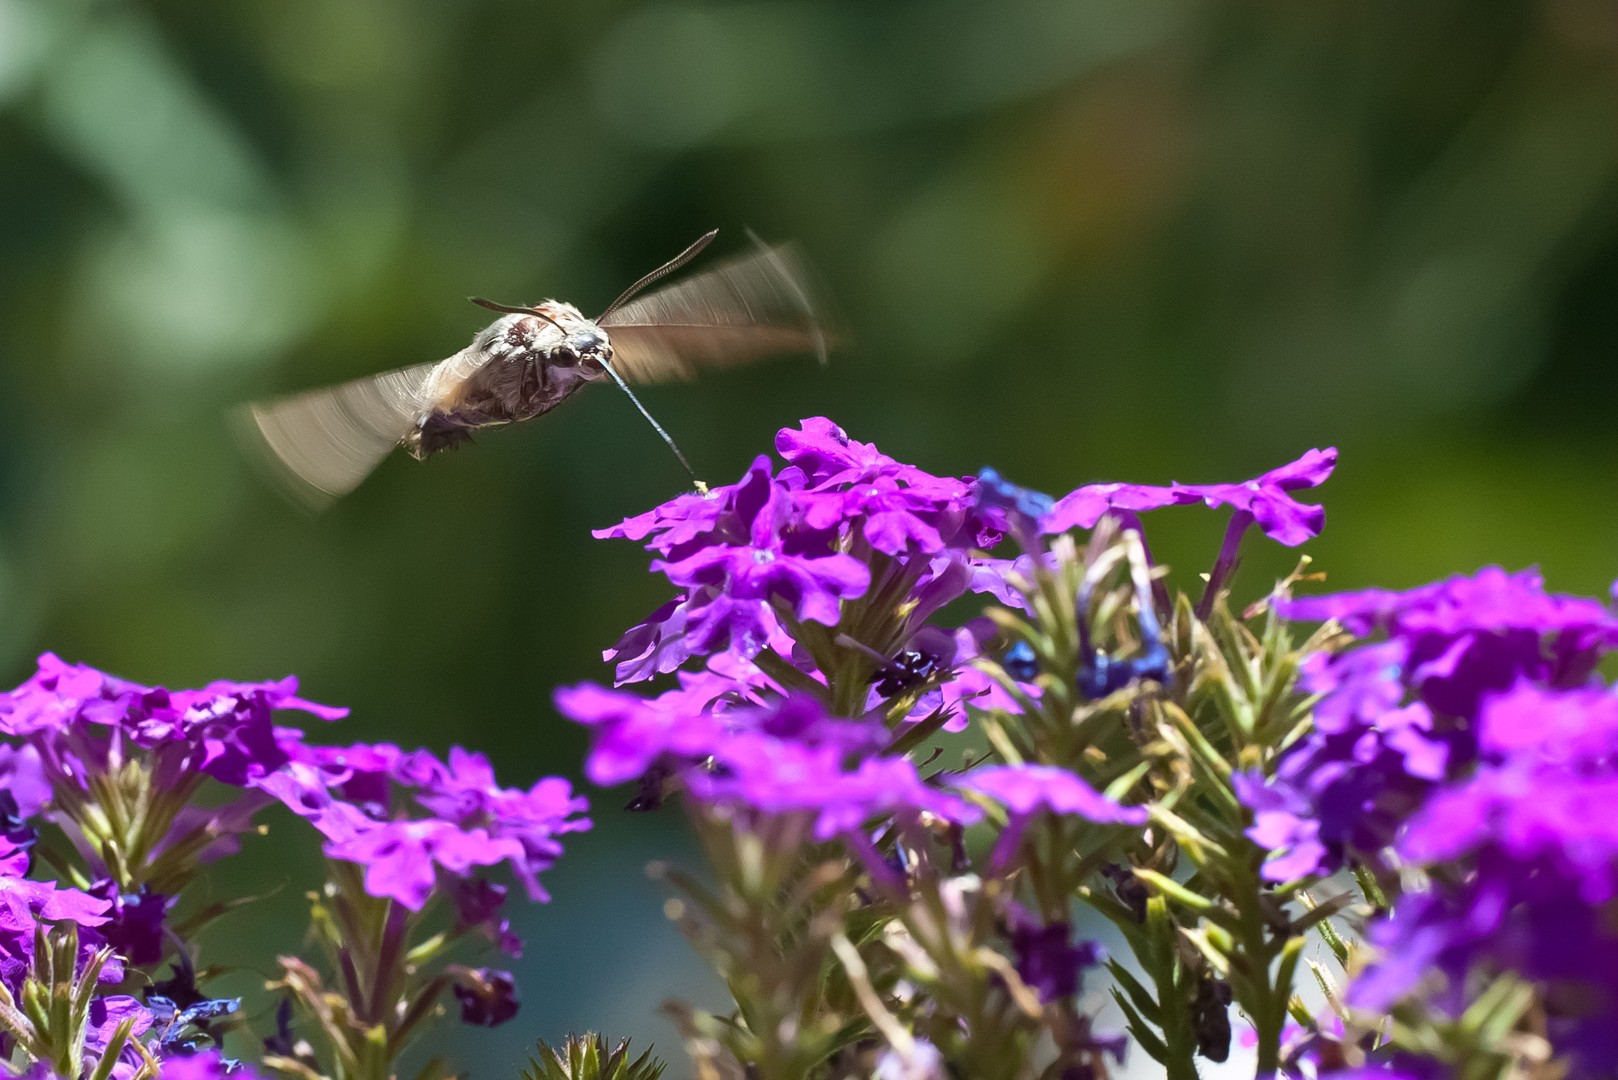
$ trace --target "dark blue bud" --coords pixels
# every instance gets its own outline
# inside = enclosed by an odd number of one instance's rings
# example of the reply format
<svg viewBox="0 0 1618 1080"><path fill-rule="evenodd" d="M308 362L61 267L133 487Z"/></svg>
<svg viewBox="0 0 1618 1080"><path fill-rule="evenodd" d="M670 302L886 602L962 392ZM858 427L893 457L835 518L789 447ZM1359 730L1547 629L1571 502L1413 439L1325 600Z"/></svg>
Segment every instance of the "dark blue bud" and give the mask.
<svg viewBox="0 0 1618 1080"><path fill-rule="evenodd" d="M205 1000L195 985L196 974L191 959L183 949L171 962L172 978L152 983L147 992L148 1000L153 996L160 996L168 999L177 1006L188 1006Z"/></svg>
<svg viewBox="0 0 1618 1080"><path fill-rule="evenodd" d="M1035 654L1031 646L1026 641L1018 641L1008 648L1001 660L1001 666L1012 679L1021 682L1032 682L1037 676L1039 670Z"/></svg>
<svg viewBox="0 0 1618 1080"><path fill-rule="evenodd" d="M1091 700L1103 698L1129 685L1133 677L1131 666L1127 661L1118 661L1103 653L1097 653L1081 666L1077 676L1077 687L1084 697Z"/></svg>
<svg viewBox="0 0 1618 1080"><path fill-rule="evenodd" d="M1160 641L1152 640L1143 652L1129 661L1133 676L1137 680L1151 679L1164 686L1170 685L1172 677L1172 657Z"/></svg>
<svg viewBox="0 0 1618 1080"><path fill-rule="evenodd" d="M1089 700L1100 699L1138 682L1152 680L1164 686L1170 685L1172 680L1172 657L1159 639L1152 637L1147 640L1141 653L1126 659L1113 658L1103 653L1097 653L1081 667L1077 677L1077 686L1081 694Z"/></svg>

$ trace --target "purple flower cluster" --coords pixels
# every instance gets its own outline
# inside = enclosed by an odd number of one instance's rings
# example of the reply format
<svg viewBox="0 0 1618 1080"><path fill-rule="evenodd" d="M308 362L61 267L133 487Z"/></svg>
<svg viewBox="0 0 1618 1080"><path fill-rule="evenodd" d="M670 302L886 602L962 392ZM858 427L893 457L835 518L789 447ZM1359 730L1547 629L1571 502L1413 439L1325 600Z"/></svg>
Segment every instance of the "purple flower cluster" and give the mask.
<svg viewBox="0 0 1618 1080"><path fill-rule="evenodd" d="M1284 756L1269 784L1251 776L1240 779L1242 798L1255 813L1254 840L1278 854L1265 866L1272 881L1337 870L1351 856L1374 864L1439 783L1469 773L1479 759L1478 715L1485 700L1523 683L1552 688L1580 687L1589 677L1601 655L1618 644L1618 614L1597 601L1547 593L1538 574L1487 569L1404 592L1377 590L1285 601L1278 605L1283 616L1300 622L1333 619L1366 640L1337 655L1318 654L1305 661L1305 688L1320 695L1313 733Z"/></svg>
<svg viewBox="0 0 1618 1080"><path fill-rule="evenodd" d="M1248 776L1240 791L1256 817L1250 836L1279 853L1265 868L1275 880L1334 870L1350 857L1376 868L1390 850L1401 864L1430 870L1429 887L1396 897L1391 912L1368 933L1379 959L1351 986L1350 1002L1377 1015L1419 989L1430 1008L1458 1017L1489 977L1510 971L1543 987L1547 1032L1558 1052L1586 1065L1618 1059L1618 825L1609 809L1618 794L1618 693L1592 676L1602 655L1618 647L1618 613L1599 601L1547 593L1535 573L1509 574L1493 568L1405 592L1374 591L1287 602L1283 612L1295 619L1335 619L1358 635L1380 635L1337 655L1312 657L1305 677L1320 695L1315 732L1283 758L1272 783Z"/></svg>
<svg viewBox="0 0 1618 1080"><path fill-rule="evenodd" d="M31 679L0 697L0 734L17 741L0 744L0 807L6 819L0 834L0 981L15 995L35 968L41 928L73 926L82 964L103 947L115 952L97 974L102 985L122 982L127 964L150 968L161 962L168 939L167 916L176 898L148 887L142 874L179 883L200 864L235 850L237 837L269 799L247 788L289 764L273 726L275 713L292 709L335 720L346 712L299 699L294 680L264 683L217 682L201 689L173 691L136 684L45 653ZM58 825L84 864L81 880L93 880L86 892L35 878L31 850L38 837L37 821ZM153 1025L144 1005L123 994L92 998L84 1046L92 1059L99 1055L123 1018L135 1020L134 1035L144 1035ZM223 804L204 806L191 799L209 778L236 789ZM128 1075L142 1060L127 1046L113 1075Z"/></svg>
<svg viewBox="0 0 1618 1080"><path fill-rule="evenodd" d="M609 785L636 778L655 768L681 779L691 795L707 803L745 807L765 814L808 813L815 818L815 837L857 837L866 821L879 816L930 817L957 825L975 823L982 813L960 795L978 795L1005 807L1014 825L1007 836L1040 811L1081 817L1098 824L1144 824L1145 810L1119 806L1066 770L1042 765L988 766L942 779L954 793L925 781L909 758L880 753L887 729L875 721L858 722L835 719L811 696L788 696L768 705L715 707L692 687L716 689L714 676L697 676L681 688L652 699L588 684L558 690L555 702L564 715L592 729L595 744L586 766L593 781Z"/></svg>
<svg viewBox="0 0 1618 1080"><path fill-rule="evenodd" d="M747 808L766 814L804 813L814 819L813 834L821 839L855 835L866 820L885 813L915 818L924 813L959 825L976 821L981 814L968 803L925 782L908 758L877 754L888 734L880 721L851 721L830 717L816 697L789 694L766 704L724 704L720 677L698 674L679 688L652 699L588 684L558 690L555 704L564 715L592 729L595 745L586 763L587 773L596 783L609 784L636 779L654 768L681 779L690 794L708 804Z"/></svg>
<svg viewBox="0 0 1618 1080"><path fill-rule="evenodd" d="M100 956L109 945L117 947L107 934L112 928L112 903L92 893L26 877L31 863L26 850L0 842L0 987L10 1001L28 1001L26 985L43 968L54 969L54 963L41 964L40 948L53 949L52 934L69 927L78 943L73 968L65 977L89 982L93 973L97 993L91 998L83 1045L84 1057L93 1064L103 1056L113 1031L125 1016L133 1017L137 1036L151 1025L144 1008L136 999L109 991L123 981L127 971L121 955ZM10 1056L11 1039L7 1031L0 1028L0 1053ZM132 1067L121 1060L113 1075L127 1077Z"/></svg>
<svg viewBox="0 0 1618 1080"><path fill-rule="evenodd" d="M445 761L425 750L406 751L389 744L358 744L342 748L305 745L293 731L281 730L281 744L288 754L288 765L256 784L310 823L324 838L328 857L364 866L366 891L420 911L440 884L470 878L480 869L506 864L534 900L548 899L537 878L561 853L560 836L590 828L586 799L574 796L566 779L545 777L526 790L499 787L487 757L455 746ZM480 890L481 904L492 909L477 924L498 920L499 906ZM466 896L465 888L457 885L454 894Z"/></svg>
<svg viewBox="0 0 1618 1080"><path fill-rule="evenodd" d="M643 541L658 557L652 565L682 591L608 651L619 685L669 673L696 659L703 669L680 672L677 686L651 698L585 684L557 692L559 711L592 730L586 774L599 785L646 779L656 789L672 778L698 800L771 814L805 812L818 838L869 836L872 821L928 817L963 824L977 819L977 809L935 778L923 778L908 758L885 751L902 724L926 720L949 731L966 726L968 705L1019 712L1018 701L974 663L989 652L995 631L984 619L953 630L927 623L944 605L972 590L1019 602L1007 578L1026 576L1040 552L999 560L986 552L1010 532L1030 546L1039 534L1093 526L1108 512L1132 522L1138 511L1191 503L1235 508L1234 535L1254 523L1281 543L1296 544L1319 532L1324 512L1292 495L1327 479L1336 451L1317 451L1245 484L1089 485L1059 500L1011 484L989 469L974 480L934 476L851 439L828 419L813 418L776 436L782 467L761 456L735 484L683 496L595 535ZM1022 824L1037 807L1111 824L1139 824L1143 812L1116 807L1065 772L1034 767L977 771L961 782L963 791L1007 803L1012 822L997 860L1014 856ZM1146 677L1167 681L1167 661L1148 596L1140 613L1145 652L1121 662L1101 654L1074 674L1081 692L1093 699ZM1023 684L1023 700L1037 700L1036 667L1012 650L1003 669Z"/></svg>
<svg viewBox="0 0 1618 1080"><path fill-rule="evenodd" d="M595 535L643 540L659 557L652 565L683 591L609 651L620 684L672 671L693 658L704 668L680 673L677 686L651 698L586 684L557 691L558 710L592 730L586 774L598 784L672 780L703 804L765 815L804 814L817 839L839 838L861 852L884 826L930 821L962 825L979 820L981 810L950 787L995 799L1011 794L1015 801L1049 779L1032 771L1022 778L980 770L967 778L924 777L909 757L888 751L898 725L926 720L949 731L965 726L967 704L1017 711L1015 699L972 662L986 653L994 632L985 619L951 630L927 622L942 606L972 590L989 588L983 549L999 541L1019 505L1048 508L1049 500L1005 502L1003 482L939 477L896 461L818 417L778 434L776 445L785 463L778 471L762 456L736 484L684 496ZM1090 791L1091 803L1048 807L1116 823L1132 815Z"/></svg>
<svg viewBox="0 0 1618 1080"><path fill-rule="evenodd" d="M363 866L363 891L400 902L397 916L382 906L393 962L411 945L411 917L437 892L445 897L455 937L474 932L514 955L521 949L504 913L505 889L481 873L503 863L537 900L545 898L537 876L561 855L561 836L587 828L584 803L561 778L544 778L526 790L500 787L487 758L455 747L446 758L387 745L315 746L276 720L291 710L334 721L347 712L298 698L294 679L261 683L218 682L194 691L142 686L46 654L33 677L0 699L0 762L0 984L16 1000L42 969L61 975L59 958L40 967L39 944L67 925L77 933L81 966L95 958L100 983L111 987L126 980L126 964L146 969L147 1001L108 991L88 998L83 1024L86 1062L111 1052L115 1032L126 1019L142 1046L123 1045L111 1076L132 1077L152 1055L164 1076L211 1077L234 1065L218 1057L215 1024L238 1007L235 1001L208 998L199 988L187 945L168 924L180 890L210 860L231 853L257 812L279 800L322 834L329 857ZM84 891L33 877L40 824L56 825L79 863L73 880L94 882ZM479 968L456 984L458 994L478 990L479 1023L499 1023L516 1011L516 995L508 974ZM343 972L352 990L360 979L400 975L351 967ZM364 1007L390 1009L379 982ZM162 982L151 978L167 956L176 973ZM224 785L199 801L205 783ZM12 1048L0 1035L0 1054Z"/></svg>
<svg viewBox="0 0 1618 1080"><path fill-rule="evenodd" d="M1610 810L1618 796L1618 693L1608 686L1556 690L1525 681L1484 699L1476 718L1479 760L1474 772L1435 791L1411 820L1394 847L1402 861L1434 870L1435 880L1428 892L1403 897L1368 936L1382 958L1354 987L1353 1003L1378 1010L1421 987L1442 1010L1456 1016L1475 987L1468 977L1510 971L1546 987L1547 1031L1559 1051L1587 1065L1618 1060L1618 824Z"/></svg>
<svg viewBox="0 0 1618 1080"><path fill-rule="evenodd" d="M172 885L207 861L232 853L267 799L249 789L290 761L277 738L274 717L285 710L302 712L330 721L348 712L298 698L296 679L257 683L217 682L198 690L170 690L136 684L46 653L39 658L37 672L19 687L0 695L0 734L19 740L18 745L0 745L0 776L24 817L41 814L64 828L97 877L96 893L115 900L142 875L151 874ZM148 892L137 915L120 898L114 918L117 929L147 936L146 946L118 939L147 957L159 927L149 923L166 909L168 898ZM220 805L201 805L191 798L209 778L240 790ZM110 815L93 805L113 792L137 803ZM127 768L140 759L140 790L127 789Z"/></svg>
<svg viewBox="0 0 1618 1080"><path fill-rule="evenodd" d="M201 689L172 691L136 684L81 665L69 665L50 652L40 656L36 675L0 699L0 733L26 739L41 755L53 783L85 784L85 777L100 773L135 747L155 755L158 772L176 783L201 774L241 788L281 767L287 759L276 738L272 716L279 710L297 710L331 721L346 716L348 710L315 704L296 696L297 679L258 683L215 682Z"/></svg>
<svg viewBox="0 0 1618 1080"><path fill-rule="evenodd" d="M15 995L34 964L37 928L42 924L71 923L78 926L82 951L87 954L99 947L105 940L97 931L108 922L109 902L83 891L23 877L28 868L26 856L14 855L0 865L0 981ZM102 981L116 983L123 978L122 965L115 962L102 971Z"/></svg>
<svg viewBox="0 0 1618 1080"><path fill-rule="evenodd" d="M907 599L915 606L902 630L917 627L937 609L965 592L970 578L965 559L969 549L996 541L999 535L973 510L972 481L934 476L853 440L828 420L819 417L778 433L777 448L786 463L778 472L766 455L758 458L739 481L698 494L687 494L595 535L643 541L658 557L652 567L681 590L680 595L626 634L606 656L616 662L619 684L673 671L689 659L726 652L745 660L783 644L784 633L800 624L838 625L846 603L864 598L889 605Z"/></svg>

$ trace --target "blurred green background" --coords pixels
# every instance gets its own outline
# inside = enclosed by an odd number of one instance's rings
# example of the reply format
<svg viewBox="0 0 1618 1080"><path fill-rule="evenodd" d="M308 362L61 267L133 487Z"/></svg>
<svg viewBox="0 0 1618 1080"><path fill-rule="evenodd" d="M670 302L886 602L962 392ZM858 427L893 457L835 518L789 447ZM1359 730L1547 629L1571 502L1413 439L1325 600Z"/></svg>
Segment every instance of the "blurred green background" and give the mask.
<svg viewBox="0 0 1618 1080"><path fill-rule="evenodd" d="M721 252L744 246L743 227L803 243L854 335L827 372L800 358L647 392L646 399L709 480L733 478L782 425L822 413L902 459L954 474L985 465L1059 493L1088 480L1241 480L1322 444L1342 448L1325 536L1309 550L1335 586L1404 585L1490 562L1542 565L1556 588L1601 592L1618 572L1618 20L1610 0L1382 0L1310 3L1095 0L519 3L494 0L176 0L170 3L0 0L0 665L13 683L45 647L140 680L178 685L297 672L311 697L354 707L347 736L486 748L509 784L576 768L581 743L549 707L554 685L603 675L598 652L666 595L633 544L592 542L588 532L671 496L683 485L678 466L619 395L597 388L540 422L423 465L399 457L324 517L301 517L256 478L229 439L221 412L234 402L449 355L488 318L461 298L570 299L590 311L712 226ZM525 917L527 1010L518 1023L455 1051L482 1075L499 1074L532 1038L590 1024L669 1041L654 1005L693 984L688 955L638 864L680 850L675 821L618 814L619 792L595 795L600 824L549 877L556 903ZM1149 522L1157 552L1189 577L1210 562L1221 522L1186 509ZM269 839L254 870L270 885L286 878L291 842ZM1255 551L1240 585L1259 590L1294 554Z"/></svg>

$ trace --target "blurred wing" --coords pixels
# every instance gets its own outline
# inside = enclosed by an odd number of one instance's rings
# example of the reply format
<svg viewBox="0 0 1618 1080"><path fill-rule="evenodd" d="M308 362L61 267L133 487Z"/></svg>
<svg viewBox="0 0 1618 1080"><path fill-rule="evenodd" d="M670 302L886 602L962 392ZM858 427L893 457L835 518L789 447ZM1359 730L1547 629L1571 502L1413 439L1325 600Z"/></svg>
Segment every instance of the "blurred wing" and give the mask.
<svg viewBox="0 0 1618 1080"><path fill-rule="evenodd" d="M238 409L234 417L243 440L274 480L295 500L314 510L353 490L414 427L423 407L422 386L436 365L428 363L267 402L249 404Z"/></svg>
<svg viewBox="0 0 1618 1080"><path fill-rule="evenodd" d="M814 352L824 364L828 342L805 265L791 246L764 247L760 250L626 303L599 321L613 343L613 367L629 382L644 383L693 378L701 368L739 365L779 353Z"/></svg>

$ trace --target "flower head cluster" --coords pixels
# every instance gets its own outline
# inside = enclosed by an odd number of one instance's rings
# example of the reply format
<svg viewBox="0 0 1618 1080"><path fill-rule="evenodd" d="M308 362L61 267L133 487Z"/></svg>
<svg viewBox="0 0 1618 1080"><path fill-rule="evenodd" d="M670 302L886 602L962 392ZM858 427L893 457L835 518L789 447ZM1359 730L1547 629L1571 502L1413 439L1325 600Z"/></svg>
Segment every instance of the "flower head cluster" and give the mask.
<svg viewBox="0 0 1618 1080"><path fill-rule="evenodd" d="M880 721L851 721L830 717L817 697L787 694L766 704L726 705L715 694L721 690L717 676L700 675L654 699L586 684L557 691L556 702L561 713L592 729L595 747L587 762L587 772L597 783L610 784L636 779L655 768L660 775L677 776L692 795L708 804L747 808L766 814L806 813L814 819L813 834L822 839L854 832L868 819L883 813L927 814L959 824L975 821L980 815L971 805L924 782L908 758L879 754L888 734Z"/></svg>
<svg viewBox="0 0 1618 1080"><path fill-rule="evenodd" d="M1430 890L1400 899L1387 920L1373 926L1370 938L1381 958L1354 987L1353 1003L1378 1011L1420 988L1448 1016L1463 1010L1479 976L1511 972L1546 989L1547 1031L1559 1051L1585 1064L1618 1060L1618 835L1618 823L1609 811L1618 795L1618 693L1608 686L1556 690L1525 681L1484 699L1476 718L1479 759L1474 772L1434 790L1397 840L1396 852L1409 865L1434 868L1435 880Z"/></svg>
<svg viewBox="0 0 1618 1080"><path fill-rule="evenodd" d="M348 710L315 704L297 696L297 679L258 683L215 682L201 689L173 691L136 684L47 653L40 657L36 675L0 699L0 733L27 739L50 768L53 781L80 783L114 765L135 747L153 754L164 777L175 779L200 774L240 787L279 768L287 759L274 734L273 714L294 709L331 721L346 716Z"/></svg>
<svg viewBox="0 0 1618 1080"><path fill-rule="evenodd" d="M346 712L299 699L294 680L260 683L217 682L201 689L172 691L131 682L45 654L32 678L0 697L0 734L15 741L0 743L0 874L5 878L0 919L0 980L14 987L37 960L36 924L73 926L83 955L105 947L114 953L100 970L102 980L122 980L124 963L150 969L161 961L172 934L167 921L178 891L209 861L230 852L268 798L248 787L289 763L273 727L275 715L291 709L333 720ZM32 858L44 824L55 825L79 864L71 878L83 891L27 876L43 862ZM224 799L193 799L210 779L223 785ZM60 866L64 852L52 849L51 858Z"/></svg>
<svg viewBox="0 0 1618 1080"><path fill-rule="evenodd" d="M973 481L936 476L897 461L849 437L829 420L815 418L779 433L776 446L786 464L778 470L761 455L737 483L683 496L595 535L640 540L659 556L652 566L680 590L680 595L631 631L610 652L620 684L672 671L691 658L727 652L746 660L782 643L783 633L801 624L837 627L850 602L863 600L889 607L907 601L911 609L902 624L882 628L893 641L865 641L865 646L897 653L909 634L937 609L967 591L966 552L999 537L973 509Z"/></svg>
<svg viewBox="0 0 1618 1080"><path fill-rule="evenodd" d="M206 863L232 852L258 812L280 800L319 830L331 858L364 868L346 877L333 873L321 901L359 945L338 941L344 991L362 1024L320 1028L335 1039L369 1038L374 1024L386 1024L391 1045L402 1047L446 988L477 997L477 1023L498 1024L517 1010L513 983L503 972L444 965L447 949L471 932L516 955L521 947L504 912L506 891L480 871L505 864L534 898L544 898L536 877L560 856L562 835L589 827L566 780L544 779L525 790L499 787L488 759L456 748L446 758L387 745L316 747L277 720L294 711L333 721L347 712L301 699L293 679L259 683L217 682L196 690L169 690L134 683L46 654L33 677L0 699L0 934L0 1053L16 1049L40 1071L81 1079L92 1071L119 1080L152 1080L153 1076L210 1077L234 1067L214 1050L237 1001L208 997L184 934L232 906L221 903L172 923L169 916ZM285 985L318 1015L335 999L312 968L302 964ZM449 913L449 933L432 933L416 913L440 890ZM305 1044L277 1035L278 1054L313 1069ZM144 1002L118 992L133 966L147 989ZM33 876L48 865L81 889ZM175 973L160 981L155 971L168 958ZM40 1011L44 999L73 1004Z"/></svg>
<svg viewBox="0 0 1618 1080"><path fill-rule="evenodd" d="M1381 635L1335 655L1317 654L1306 661L1305 686L1320 696L1313 733L1284 757L1271 784L1244 779L1244 799L1256 814L1254 838L1279 854L1265 868L1273 881L1337 869L1350 854L1373 862L1441 781L1467 774L1479 760L1479 716L1489 698L1524 683L1553 689L1583 685L1604 652L1618 645L1618 614L1597 601L1547 593L1538 575L1488 568L1475 575L1456 577L1404 592L1378 590L1285 601L1278 608L1293 620L1336 620L1358 636Z"/></svg>
<svg viewBox="0 0 1618 1080"><path fill-rule="evenodd" d="M505 864L536 900L546 898L537 876L561 855L561 835L589 829L585 799L574 796L565 778L543 778L526 790L499 787L487 757L456 746L444 760L425 750L405 751L391 744L357 744L341 748L307 745L291 730L278 733L289 763L256 784L310 823L324 837L327 856L365 867L365 887L373 896L393 898L413 910L420 910L441 883L452 886L462 909L492 908L479 924L498 918L499 905L484 888L469 894L463 881L483 869Z"/></svg>
<svg viewBox="0 0 1618 1080"><path fill-rule="evenodd" d="M8 869L0 873L0 983L14 994L19 992L22 981L33 968L39 931L54 924L71 923L77 927L84 957L93 952L106 941L97 931L109 922L107 901L83 891L24 877L27 865L12 862ZM116 983L123 978L122 965L114 961L103 972L103 981Z"/></svg>
<svg viewBox="0 0 1618 1080"><path fill-rule="evenodd" d="M1280 852L1265 868L1275 881L1332 870L1349 858L1376 867L1390 851L1402 865L1430 869L1428 888L1400 895L1368 934L1379 958L1350 988L1350 1003L1379 1015L1420 989L1427 1007L1453 1019L1464 1012L1486 980L1508 973L1541 987L1546 1015L1543 1024L1558 1053L1588 1064L1618 1056L1618 932L1618 829L1606 809L1618 794L1618 693L1591 678L1602 655L1618 646L1618 613L1599 601L1547 593L1538 575L1490 569L1403 592L1373 591L1285 602L1281 609L1293 619L1333 619L1367 640L1341 653L1310 658L1305 677L1321 699L1315 711L1315 731L1281 760L1272 783L1246 777L1239 792L1254 812L1253 838Z"/></svg>
<svg viewBox="0 0 1618 1080"><path fill-rule="evenodd" d="M989 472L974 480L935 476L852 439L828 420L811 419L777 434L780 468L761 456L734 485L681 497L596 535L639 540L659 556L652 565L682 592L608 651L621 685L687 666L671 689L649 696L587 684L560 689L554 698L560 712L591 730L585 774L599 785L641 781L636 807L654 806L669 787L742 827L754 821L798 820L809 840L836 841L861 858L873 879L887 879L924 828L971 826L993 805L1005 806L1010 820L994 863L1008 869L1029 821L1039 813L1075 814L1101 824L1139 824L1144 814L1104 799L1067 770L1027 766L928 775L906 751L921 733L965 727L969 705L1014 713L1041 694L1027 671L1016 696L978 663L998 651L996 629L984 618L951 628L930 622L945 605L971 591L1008 592L1004 576L1025 569L1016 561L993 562L984 552L1011 530L1027 535L1030 516L1050 509L1051 500L1013 487Z"/></svg>
<svg viewBox="0 0 1618 1080"><path fill-rule="evenodd" d="M134 1044L151 1030L154 1016L144 1004L118 990L128 970L115 939L113 902L84 891L22 876L29 870L27 855L13 855L0 870L0 1009L0 1047L9 1053L14 1047L38 1063L34 1070L44 1076L59 1070L77 1078L77 1068L95 1067L120 1080L133 1076L147 1057L161 1058L170 1048L157 1039L140 1051ZM74 1009L43 1011L41 1001L76 1002Z"/></svg>

